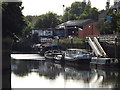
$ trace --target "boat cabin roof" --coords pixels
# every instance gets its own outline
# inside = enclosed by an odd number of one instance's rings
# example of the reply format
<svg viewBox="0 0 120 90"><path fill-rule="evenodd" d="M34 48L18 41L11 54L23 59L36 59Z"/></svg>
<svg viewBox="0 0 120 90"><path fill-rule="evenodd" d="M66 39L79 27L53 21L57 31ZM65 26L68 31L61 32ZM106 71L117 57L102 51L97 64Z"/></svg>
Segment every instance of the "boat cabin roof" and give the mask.
<svg viewBox="0 0 120 90"><path fill-rule="evenodd" d="M87 50L85 49L67 49L67 51L80 51L87 52Z"/></svg>
<svg viewBox="0 0 120 90"><path fill-rule="evenodd" d="M75 52L73 53L77 52L75 53L79 52L84 53L88 53L88 51L84 49L67 49L67 52Z"/></svg>

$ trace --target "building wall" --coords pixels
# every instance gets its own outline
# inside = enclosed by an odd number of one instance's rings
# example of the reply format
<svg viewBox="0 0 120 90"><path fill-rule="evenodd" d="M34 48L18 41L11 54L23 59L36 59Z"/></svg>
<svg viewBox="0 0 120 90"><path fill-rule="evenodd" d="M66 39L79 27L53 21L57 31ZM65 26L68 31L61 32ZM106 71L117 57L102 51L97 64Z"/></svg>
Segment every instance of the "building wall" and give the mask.
<svg viewBox="0 0 120 90"><path fill-rule="evenodd" d="M38 33L38 36L52 36L53 35L53 31L51 30L32 30L32 34Z"/></svg>
<svg viewBox="0 0 120 90"><path fill-rule="evenodd" d="M78 37L81 38L81 39L87 37L85 36L94 35L99 35L100 34L96 27L95 27L97 23L96 22L94 23L88 24L83 26L83 30L80 30L79 28L78 33Z"/></svg>
<svg viewBox="0 0 120 90"><path fill-rule="evenodd" d="M57 29L59 30L53 30L53 35L56 36L64 37L65 35L65 30L63 30L65 29L61 30Z"/></svg>

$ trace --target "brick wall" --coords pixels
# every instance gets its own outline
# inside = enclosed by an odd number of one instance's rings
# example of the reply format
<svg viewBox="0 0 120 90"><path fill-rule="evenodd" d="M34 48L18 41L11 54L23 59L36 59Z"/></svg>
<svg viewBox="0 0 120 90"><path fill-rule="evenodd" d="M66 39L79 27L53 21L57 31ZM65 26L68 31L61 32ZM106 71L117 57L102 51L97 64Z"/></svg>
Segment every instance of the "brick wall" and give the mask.
<svg viewBox="0 0 120 90"><path fill-rule="evenodd" d="M100 34L96 27L95 27L97 23L98 22L93 22L95 23L91 23L83 26L83 30L78 30L78 37L82 39L83 38L89 35L99 35Z"/></svg>

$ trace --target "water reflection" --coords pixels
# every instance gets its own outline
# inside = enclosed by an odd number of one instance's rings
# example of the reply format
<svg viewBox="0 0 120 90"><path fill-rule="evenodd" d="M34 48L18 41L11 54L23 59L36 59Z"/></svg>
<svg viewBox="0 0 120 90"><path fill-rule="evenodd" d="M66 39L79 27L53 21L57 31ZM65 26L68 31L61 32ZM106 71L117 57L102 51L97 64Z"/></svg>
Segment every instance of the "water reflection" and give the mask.
<svg viewBox="0 0 120 90"><path fill-rule="evenodd" d="M43 61L25 60L12 60L12 66L11 64L12 74L12 87L15 88L25 88L23 87L32 88L47 88L45 87L52 88L119 88L120 86L120 74L119 70L106 70L90 68L89 66L74 66L74 67L68 64L63 65L55 63ZM19 84L21 79L22 77L22 80L26 80L24 86L23 86ZM26 84L30 83L28 84L32 83L31 84L31 86ZM33 79L33 77L35 81L36 80L34 83ZM32 79L31 82L30 82L30 79ZM35 82L39 82L40 83L35 83ZM29 78L29 80L27 79L25 78ZM38 77L37 78L37 79L34 78ZM13 83L16 82L16 84Z"/></svg>

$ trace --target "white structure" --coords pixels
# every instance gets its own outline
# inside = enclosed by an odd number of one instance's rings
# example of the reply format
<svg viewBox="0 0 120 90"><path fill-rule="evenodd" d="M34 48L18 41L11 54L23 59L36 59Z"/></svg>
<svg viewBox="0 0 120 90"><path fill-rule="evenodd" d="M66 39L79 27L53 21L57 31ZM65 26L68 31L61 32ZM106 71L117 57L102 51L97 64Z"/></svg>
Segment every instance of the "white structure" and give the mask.
<svg viewBox="0 0 120 90"><path fill-rule="evenodd" d="M42 44L43 43L52 42L54 40L48 36L53 36L53 31L51 30L33 30L31 31L32 37L34 34L38 34L39 40Z"/></svg>
<svg viewBox="0 0 120 90"><path fill-rule="evenodd" d="M38 33L38 36L52 36L53 35L53 31L49 30L32 30L32 34Z"/></svg>
<svg viewBox="0 0 120 90"><path fill-rule="evenodd" d="M91 37L88 37L88 42L91 47L93 50L93 51L97 57L101 56L106 57L107 55L98 41L96 37L94 37L92 41Z"/></svg>
<svg viewBox="0 0 120 90"><path fill-rule="evenodd" d="M41 38L40 41L41 39L41 43L50 42L54 41L53 40L52 38Z"/></svg>

